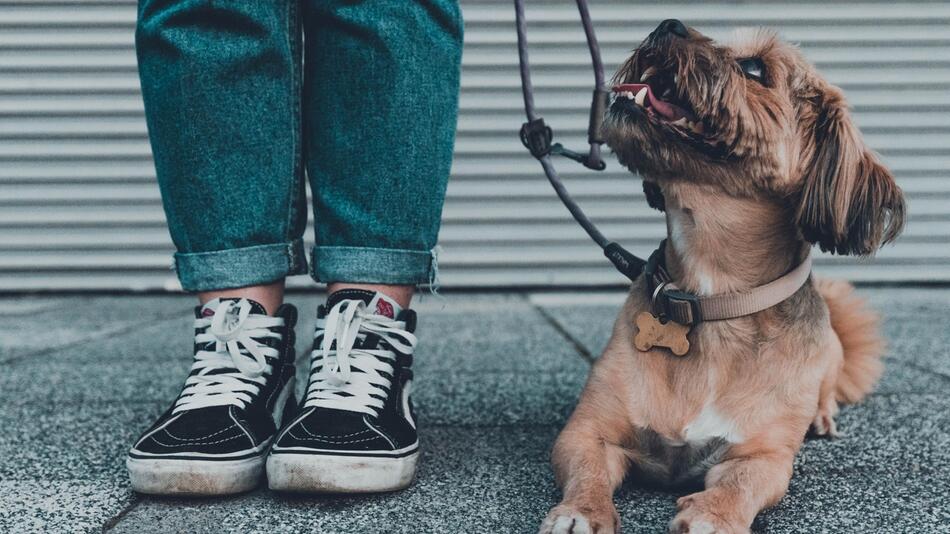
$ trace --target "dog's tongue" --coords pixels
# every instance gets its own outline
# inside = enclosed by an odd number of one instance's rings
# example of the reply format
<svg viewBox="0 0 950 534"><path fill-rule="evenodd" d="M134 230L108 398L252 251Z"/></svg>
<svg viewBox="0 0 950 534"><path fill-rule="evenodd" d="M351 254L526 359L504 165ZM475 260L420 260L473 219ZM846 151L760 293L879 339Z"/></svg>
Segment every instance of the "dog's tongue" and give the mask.
<svg viewBox="0 0 950 534"><path fill-rule="evenodd" d="M612 90L616 93L631 92L636 95L642 88L647 88L647 100L654 111L666 120L672 122L684 117L689 118L690 113L680 107L660 99L654 95L652 90L648 84L636 83L630 84L623 84L615 86Z"/></svg>

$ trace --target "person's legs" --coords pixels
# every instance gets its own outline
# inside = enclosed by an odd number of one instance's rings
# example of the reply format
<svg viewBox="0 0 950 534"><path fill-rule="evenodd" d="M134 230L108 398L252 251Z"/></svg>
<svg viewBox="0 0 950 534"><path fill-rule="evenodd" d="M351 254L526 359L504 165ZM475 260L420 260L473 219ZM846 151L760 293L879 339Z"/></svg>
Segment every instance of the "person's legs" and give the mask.
<svg viewBox="0 0 950 534"><path fill-rule="evenodd" d="M132 446L127 461L133 490L163 494L224 494L248 490L259 484L267 452L284 414L294 412L294 307L281 304L285 275L307 272L301 240L306 220L306 206L300 161L299 77L300 35L295 2L254 0L215 2L192 0L140 0L136 41L143 94L156 169L169 229L177 249L175 263L183 289L198 292L201 305L195 309L194 361L179 397Z"/></svg>
<svg viewBox="0 0 950 534"><path fill-rule="evenodd" d="M414 285L435 280L435 248L445 190L450 169L456 121L462 34L460 10L454 0L304 0L306 43L304 107L307 165L313 195L316 236L311 272L316 281L329 283L329 302L319 308L310 380L301 413L279 434L266 467L271 489L325 492L395 491L411 483L419 453L415 419L411 400L415 315L408 307Z"/></svg>
<svg viewBox="0 0 950 534"><path fill-rule="evenodd" d="M455 0L304 0L306 47L304 105L307 167L312 190L316 242L312 256L311 274L318 282L339 283L354 282L381 285L413 285L433 279L433 255L452 156L456 123L462 31L461 15Z"/></svg>
<svg viewBox="0 0 950 534"><path fill-rule="evenodd" d="M176 248L175 265L183 288L188 291L208 291L266 284L307 270L301 240L306 222L306 201L301 163L301 131L299 103L300 40L296 2L248 0L213 3L194 0L161 1L141 0L136 41L142 89L156 169L169 229Z"/></svg>

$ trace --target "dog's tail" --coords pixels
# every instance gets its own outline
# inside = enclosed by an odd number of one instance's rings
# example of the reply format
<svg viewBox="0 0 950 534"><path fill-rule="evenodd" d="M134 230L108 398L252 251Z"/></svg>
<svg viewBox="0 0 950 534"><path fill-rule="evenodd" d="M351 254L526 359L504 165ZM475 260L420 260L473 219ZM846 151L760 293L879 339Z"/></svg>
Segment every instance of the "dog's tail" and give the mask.
<svg viewBox="0 0 950 534"><path fill-rule="evenodd" d="M884 349L884 343L879 333L879 316L870 309L865 301L854 293L854 287L846 281L836 280L815 279L816 288L825 301L829 309L831 326L837 335L843 348L843 366L838 376L836 388L836 400L845 403L856 403L865 397L872 389L882 374L883 366L881 359Z"/></svg>

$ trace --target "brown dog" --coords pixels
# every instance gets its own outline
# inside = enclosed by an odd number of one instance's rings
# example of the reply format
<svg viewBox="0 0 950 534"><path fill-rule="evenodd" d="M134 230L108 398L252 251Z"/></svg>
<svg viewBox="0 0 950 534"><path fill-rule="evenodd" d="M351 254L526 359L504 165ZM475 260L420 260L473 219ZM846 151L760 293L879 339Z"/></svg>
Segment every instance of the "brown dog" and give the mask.
<svg viewBox="0 0 950 534"><path fill-rule="evenodd" d="M731 44L719 44L674 20L663 22L620 69L615 79L622 86L605 122L607 140L621 162L643 177L651 203L667 212L666 269L679 288L695 295L740 293L782 277L804 261L813 243L835 254L869 255L900 232L904 211L903 196L889 172L866 146L850 117L842 91L826 82L795 48L762 30L739 32ZM688 354L679 357L663 347L636 348L637 315L652 310L643 275L633 285L603 356L596 362L577 407L553 448L553 466L564 497L540 526L543 534L613 533L619 530L619 518L611 497L628 472L668 485L702 481L706 489L681 498L669 531L680 533L747 532L757 512L777 502L787 490L794 458L810 426L817 435L834 436L838 402L855 403L868 393L881 373L881 346L874 316L845 282L808 281L786 300L762 311L734 319L700 322L690 328ZM622 87L639 87L638 82L650 87L633 94Z"/></svg>

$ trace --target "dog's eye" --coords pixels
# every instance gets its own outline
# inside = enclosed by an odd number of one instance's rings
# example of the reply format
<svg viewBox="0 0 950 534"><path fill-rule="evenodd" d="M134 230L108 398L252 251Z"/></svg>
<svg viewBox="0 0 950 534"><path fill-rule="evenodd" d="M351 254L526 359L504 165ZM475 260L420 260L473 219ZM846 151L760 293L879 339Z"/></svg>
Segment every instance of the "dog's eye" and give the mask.
<svg viewBox="0 0 950 534"><path fill-rule="evenodd" d="M758 58L745 58L738 60L738 64L746 77L753 79L761 83L764 79L765 69L762 60Z"/></svg>

